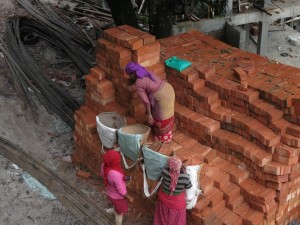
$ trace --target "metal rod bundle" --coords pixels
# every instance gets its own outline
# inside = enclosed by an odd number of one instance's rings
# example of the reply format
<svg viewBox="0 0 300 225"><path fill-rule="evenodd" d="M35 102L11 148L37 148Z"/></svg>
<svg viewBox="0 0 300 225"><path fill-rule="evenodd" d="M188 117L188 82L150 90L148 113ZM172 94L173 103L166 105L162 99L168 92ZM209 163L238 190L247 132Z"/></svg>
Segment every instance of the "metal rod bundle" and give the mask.
<svg viewBox="0 0 300 225"><path fill-rule="evenodd" d="M38 96L47 109L53 111L64 120L70 127L74 128L74 111L79 108L80 104L72 97L64 91L47 76L42 74L39 68L25 48L20 37L20 18L17 17L7 22L7 37L5 43L6 49L1 49L7 57L7 60L10 66L11 70L15 76L13 79L16 87L22 92L21 96L28 95L28 87L30 87ZM25 98L27 103L31 108L33 100L29 98Z"/></svg>

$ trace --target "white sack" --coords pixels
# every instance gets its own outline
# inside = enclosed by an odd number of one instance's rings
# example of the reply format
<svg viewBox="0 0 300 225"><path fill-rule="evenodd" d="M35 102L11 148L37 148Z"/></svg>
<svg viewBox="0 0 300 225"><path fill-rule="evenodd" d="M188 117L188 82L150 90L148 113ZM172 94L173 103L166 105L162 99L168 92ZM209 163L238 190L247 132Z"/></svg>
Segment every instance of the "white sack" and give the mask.
<svg viewBox="0 0 300 225"><path fill-rule="evenodd" d="M197 202L198 197L201 193L200 187L199 182L200 184L200 180L198 180L198 171L199 173L202 167L202 163L201 165L187 166L186 168L187 174L189 174L192 185L193 186L189 189L186 189L186 202L187 204L186 209L190 209L194 208Z"/></svg>

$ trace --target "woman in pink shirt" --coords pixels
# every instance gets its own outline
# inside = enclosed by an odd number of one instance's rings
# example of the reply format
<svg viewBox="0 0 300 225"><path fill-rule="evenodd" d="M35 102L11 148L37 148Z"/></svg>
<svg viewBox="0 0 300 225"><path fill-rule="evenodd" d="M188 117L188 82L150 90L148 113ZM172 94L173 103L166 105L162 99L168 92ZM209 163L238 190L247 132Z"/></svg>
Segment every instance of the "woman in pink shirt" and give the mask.
<svg viewBox="0 0 300 225"><path fill-rule="evenodd" d="M145 68L139 64L135 62L130 62L125 66L125 71L129 76L131 80L135 83L138 93L142 100L146 108L148 116L148 122L152 125L154 125L155 139L156 139L162 142L169 143L173 137L172 130L174 122L174 115L175 93L173 87L167 82L156 75L150 72Z"/></svg>
<svg viewBox="0 0 300 225"><path fill-rule="evenodd" d="M103 160L102 169L101 173L103 177L107 195L109 200L111 201L114 207L114 211L115 215L116 225L122 225L123 215L128 212L128 205L126 199L133 203L133 198L127 194L126 186L125 181L126 176L125 176L122 168L121 167L121 158L120 153L112 149L107 151L103 156Z"/></svg>

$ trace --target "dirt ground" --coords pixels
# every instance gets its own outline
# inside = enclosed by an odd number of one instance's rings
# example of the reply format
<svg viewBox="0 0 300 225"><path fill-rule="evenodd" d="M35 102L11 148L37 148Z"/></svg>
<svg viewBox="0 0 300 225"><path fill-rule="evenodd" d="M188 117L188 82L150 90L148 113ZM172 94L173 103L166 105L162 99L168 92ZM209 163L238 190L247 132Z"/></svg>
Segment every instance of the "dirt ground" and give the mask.
<svg viewBox="0 0 300 225"><path fill-rule="evenodd" d="M22 147L24 150L40 160L66 180L74 184L82 190L88 196L92 198L101 206L105 208L111 207L106 199L102 183L98 180L92 180L86 181L75 176L76 171L71 162L70 156L73 150L73 131L58 117L54 114L48 113L40 103L38 111L40 116L38 121L34 122L32 118L27 115L22 103L16 94L4 69L0 67L0 135L5 138ZM73 215L48 191L37 182L25 171L7 159L0 155L0 225L84 225ZM39 64L43 72L47 74L61 84L65 88L80 102L84 101L83 97L84 91L80 80L71 81L70 77L79 73L75 65L69 62L65 54L59 51L49 44L41 41L39 43L31 47L30 51ZM25 11L17 4L15 0L0 0L0 37L3 36L5 29L4 23L10 16L17 15L27 15ZM142 216L131 208L129 216L125 217L124 225L139 225L141 224L146 225L153 223L150 215Z"/></svg>

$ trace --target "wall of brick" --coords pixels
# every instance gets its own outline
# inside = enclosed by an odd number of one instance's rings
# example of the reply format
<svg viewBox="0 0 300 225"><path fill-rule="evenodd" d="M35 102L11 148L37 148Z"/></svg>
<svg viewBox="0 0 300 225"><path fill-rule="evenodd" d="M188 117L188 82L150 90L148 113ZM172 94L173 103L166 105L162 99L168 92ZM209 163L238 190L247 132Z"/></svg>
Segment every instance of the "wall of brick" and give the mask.
<svg viewBox="0 0 300 225"><path fill-rule="evenodd" d="M286 224L294 218L298 217L300 206L300 164L299 160L300 138L300 94L299 83L300 69L276 63L263 57L237 49L197 31L193 31L159 40L149 34L125 25L104 31L103 38L98 40L97 64L86 77L86 87L85 104L75 114L76 125L75 130L75 150L73 156L73 163L93 173L98 175L101 161L101 144L96 129L95 115L107 111L116 111L125 116L128 123L145 122L145 111L134 86L130 84L124 70L125 65L130 61L137 61L173 85L176 95L174 140L171 144L162 146L158 152L167 155L174 151L182 159L189 159L189 164L204 163L200 182L204 193L193 210L188 213L188 224L242 224L246 225L269 224ZM191 67L181 72L165 67L163 61L173 55L193 62ZM129 185L129 189L142 199L142 173L140 167L136 167L126 172L134 178ZM154 205L155 197L147 200ZM149 182L152 190L156 182Z"/></svg>

